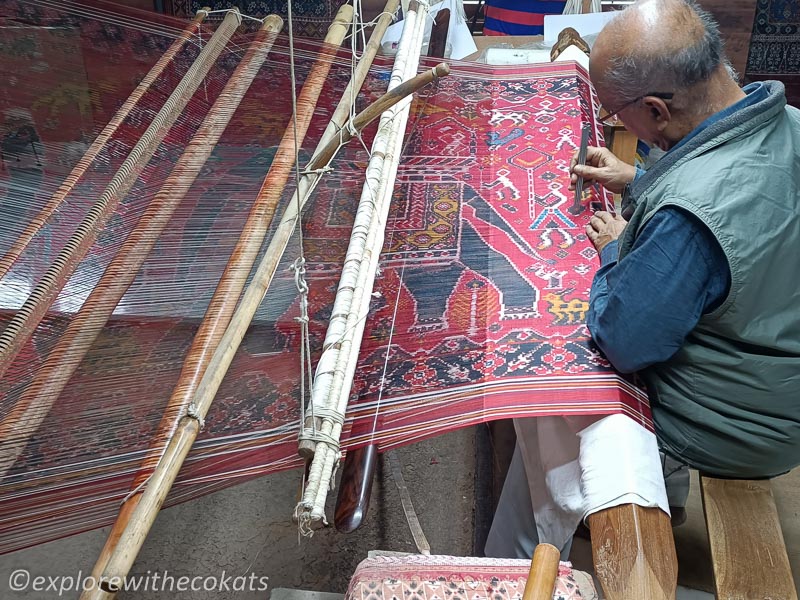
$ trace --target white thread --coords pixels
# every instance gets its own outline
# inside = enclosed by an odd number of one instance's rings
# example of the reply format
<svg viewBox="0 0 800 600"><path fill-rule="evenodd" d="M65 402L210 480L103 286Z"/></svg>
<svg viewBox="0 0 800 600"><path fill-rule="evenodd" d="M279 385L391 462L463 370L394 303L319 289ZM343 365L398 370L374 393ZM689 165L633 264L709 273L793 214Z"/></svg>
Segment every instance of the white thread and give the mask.
<svg viewBox="0 0 800 600"><path fill-rule="evenodd" d="M120 503L121 506L127 503L129 499L141 491L148 483L152 477L152 473L144 480L127 494L123 498Z"/></svg>
<svg viewBox="0 0 800 600"><path fill-rule="evenodd" d="M300 296L300 316L294 319L301 324L301 349L300 354L301 368L300 395L301 417L301 428L305 425L306 382L308 384L309 394L313 392L313 374L311 360L310 338L308 326L309 322L308 309L308 296L309 288L305 276L305 257L299 256L291 267L294 272L294 278L296 287ZM312 405L312 419L314 415Z"/></svg>
<svg viewBox="0 0 800 600"><path fill-rule="evenodd" d="M296 227L298 235L299 256L294 265L295 273L295 280L300 296L300 315L301 349L300 355L301 369L300 394L301 418L301 429L305 426L306 414L305 407L306 399L306 387L310 398L313 393L313 372L311 360L310 338L308 324L307 299L309 289L304 277L305 271L304 245L302 227L302 221L299 217L302 210L299 192L297 198L297 214ZM297 127L297 105L295 60L293 28L293 7L292 0L288 0L287 13L289 40L290 70L292 106L292 120L295 163L295 172L296 190L300 191L300 171ZM314 408L312 403L311 408L312 421L315 425Z"/></svg>
<svg viewBox="0 0 800 600"><path fill-rule="evenodd" d="M336 476L342 460L343 456L342 452L338 450L337 455L335 460L329 484L329 490L333 490L335 488L335 484Z"/></svg>
<svg viewBox="0 0 800 600"><path fill-rule="evenodd" d="M314 441L318 443L325 444L335 452L338 452L340 448L340 441L328 434L327 434L314 427L309 428L303 428L299 436L300 440ZM342 421L345 419L336 419L336 421Z"/></svg>

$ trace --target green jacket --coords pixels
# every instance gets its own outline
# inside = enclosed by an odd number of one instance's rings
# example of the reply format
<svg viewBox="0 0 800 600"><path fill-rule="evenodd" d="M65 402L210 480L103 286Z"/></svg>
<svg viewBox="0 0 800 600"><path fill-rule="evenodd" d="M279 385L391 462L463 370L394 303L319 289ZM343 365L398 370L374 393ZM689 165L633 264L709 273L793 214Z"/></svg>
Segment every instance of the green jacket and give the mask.
<svg viewBox="0 0 800 600"><path fill-rule="evenodd" d="M645 224L662 206L678 206L696 215L714 234L728 259L731 275L731 291L721 306L703 317L671 360L653 365L642 372L650 396L657 436L666 452L709 474L742 478L768 477L780 474L800 464L800 110L787 106L782 83L768 81L768 98L719 121L667 154L631 187L624 201L625 208L634 210L620 243L620 260L624 260Z"/></svg>

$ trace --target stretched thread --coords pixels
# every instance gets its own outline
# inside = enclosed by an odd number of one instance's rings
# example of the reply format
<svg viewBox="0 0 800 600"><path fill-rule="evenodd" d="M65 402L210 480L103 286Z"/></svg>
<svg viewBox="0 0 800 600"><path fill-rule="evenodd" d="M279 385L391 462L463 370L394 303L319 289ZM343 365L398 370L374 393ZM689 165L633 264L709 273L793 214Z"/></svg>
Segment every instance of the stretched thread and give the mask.
<svg viewBox="0 0 800 600"><path fill-rule="evenodd" d="M197 17L184 30L145 76L97 137L43 209L35 216L12 246L0 260L0 280L2 280L37 233L44 226L89 167L138 102L150 88L154 81L159 77L190 38L204 18L202 11L198 11Z"/></svg>
<svg viewBox="0 0 800 600"><path fill-rule="evenodd" d="M58 343L10 413L0 421L0 438L8 443L0 447L0 478L11 467L23 449L29 436L35 432L93 344L118 303L132 282L175 210L194 182L267 57L282 22L279 17L273 16L267 24L271 29L263 29L233 74L167 179L134 229L60 339Z"/></svg>
<svg viewBox="0 0 800 600"><path fill-rule="evenodd" d="M231 12L208 43L125 160L100 198L93 206L30 295L0 336L0 378L4 374L18 353L30 337L76 268L91 246L110 215L135 182L137 178L216 60L240 22L237 12Z"/></svg>

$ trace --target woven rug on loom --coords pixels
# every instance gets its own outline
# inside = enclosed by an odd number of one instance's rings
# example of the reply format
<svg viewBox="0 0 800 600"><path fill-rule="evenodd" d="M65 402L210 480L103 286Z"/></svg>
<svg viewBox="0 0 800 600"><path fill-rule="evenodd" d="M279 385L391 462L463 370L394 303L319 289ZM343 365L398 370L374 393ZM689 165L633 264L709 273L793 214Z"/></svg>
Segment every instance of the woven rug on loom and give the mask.
<svg viewBox="0 0 800 600"><path fill-rule="evenodd" d="M593 143L600 142L587 74L571 63L496 69L457 63L453 74L415 99L358 371L344 438L345 448L373 440L384 449L485 420L518 416L624 413L650 427L645 393L614 372L592 344L584 324L590 285L599 260L583 232L593 209L611 201L592 189L576 211L568 184L568 165L585 122L591 127ZM160 422L183 417L185 406L165 409L185 356L292 113L286 50L277 45L202 172L106 325L63 391L53 398L40 425L20 433L25 449L0 483L0 553L110 523L143 463L167 441ZM299 251L294 239L211 408L203 430L167 500L167 506L267 473L300 465L296 452L300 370L297 292L290 268ZM81 154L66 156L64 144L84 143L87 116L62 99L65 69L86 73L79 80L91 99L95 134L170 40L156 29L130 29L130 24L98 24L83 12L69 14L83 41L57 56L45 53L37 68L57 71L38 80L39 96L55 99L44 106L15 86L4 89L3 108L25 109L44 146L39 189L12 167L0 171L0 183L15 206L40 206ZM238 59L245 36L221 60L136 185L117 210L47 317L12 366L0 390L0 414L9 414L169 171ZM334 162L307 209L304 240L309 273L312 349L317 360L327 325L368 156L357 139ZM7 320L52 260L144 128L196 51L193 45L119 131L110 148L0 286L0 320ZM300 158L308 157L350 75L350 58L344 51L329 77ZM388 66L379 62L372 71L359 101L360 108L385 90ZM68 3L16 3L27 22L51 26L53 17L32 6L67 7ZM103 55L122 55L134 43L147 50L133 70L106 62ZM311 44L298 53L298 79L304 79L316 49ZM19 70L24 61L16 44L1 68ZM10 244L14 237L4 229L0 241ZM367 146L375 129L363 135Z"/></svg>
<svg viewBox="0 0 800 600"><path fill-rule="evenodd" d="M800 107L800 4L795 0L758 0L754 22L746 73L748 81L775 79L783 81L787 89L787 98L790 104Z"/></svg>
<svg viewBox="0 0 800 600"><path fill-rule="evenodd" d="M402 162L376 289L378 294L368 319L355 388L357 395L350 444L371 440L386 446L407 441L408 437L484 421L489 418L562 414L604 414L624 412L649 426L645 395L614 372L592 343L584 326L592 278L597 264L596 252L583 231L594 209L610 201L593 189L576 208L568 188L568 165L585 123L592 131L592 143L598 143L598 131L593 116L590 87L585 73L571 64L534 66L518 70L489 70L474 79L442 79L435 95L422 106ZM371 417L382 404L387 408L377 411L378 431L373 431Z"/></svg>

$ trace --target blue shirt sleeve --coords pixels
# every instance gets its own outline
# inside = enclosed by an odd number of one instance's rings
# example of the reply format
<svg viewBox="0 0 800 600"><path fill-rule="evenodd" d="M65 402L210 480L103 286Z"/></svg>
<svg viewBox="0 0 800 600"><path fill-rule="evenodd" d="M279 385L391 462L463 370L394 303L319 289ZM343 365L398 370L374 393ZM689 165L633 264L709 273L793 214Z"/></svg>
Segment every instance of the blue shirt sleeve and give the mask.
<svg viewBox="0 0 800 600"><path fill-rule="evenodd" d="M722 304L730 287L730 272L724 252L710 230L691 213L676 207L665 207L657 212L644 227L629 254L617 262L618 246L616 240L604 247L600 256L602 265L595 275L590 296L590 306L587 316L587 325L594 340L615 368L624 373L635 372L653 364L666 361L677 351L702 316Z"/></svg>

